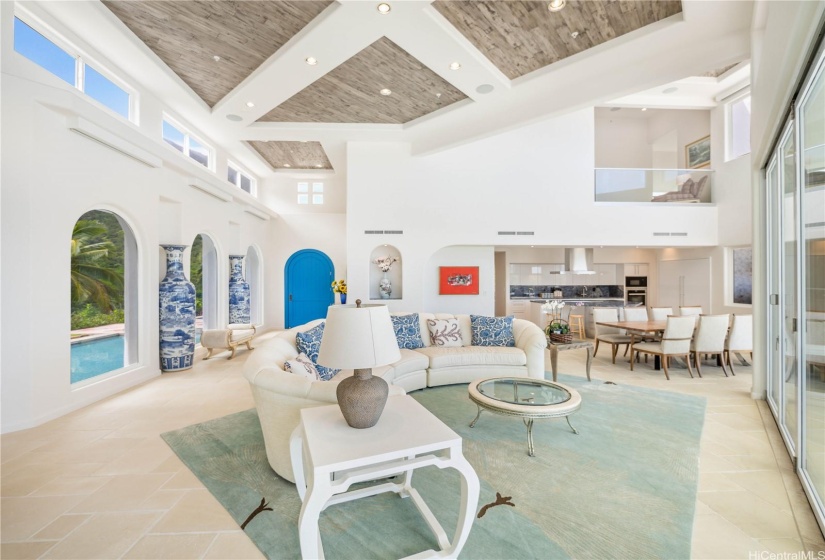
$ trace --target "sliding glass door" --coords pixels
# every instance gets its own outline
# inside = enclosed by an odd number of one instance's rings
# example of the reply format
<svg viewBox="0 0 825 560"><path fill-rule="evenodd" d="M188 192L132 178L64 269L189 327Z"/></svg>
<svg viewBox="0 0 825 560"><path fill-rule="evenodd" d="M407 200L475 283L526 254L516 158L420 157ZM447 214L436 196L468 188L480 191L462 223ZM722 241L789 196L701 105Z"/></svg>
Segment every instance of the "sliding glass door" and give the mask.
<svg viewBox="0 0 825 560"><path fill-rule="evenodd" d="M800 469L805 489L816 498L815 508L822 514L825 500L825 68L825 51L821 48L818 56L803 87L797 106L798 134L801 154L799 179L801 203L800 217L802 222L801 234L800 301L801 329L800 343L800 371L804 376L802 388L802 421L801 432L804 451L801 455Z"/></svg>
<svg viewBox="0 0 825 560"><path fill-rule="evenodd" d="M796 469L820 525L825 529L825 46L821 46L798 92L794 107L766 169L767 277L770 299L768 309L768 401L790 454L795 458Z"/></svg>

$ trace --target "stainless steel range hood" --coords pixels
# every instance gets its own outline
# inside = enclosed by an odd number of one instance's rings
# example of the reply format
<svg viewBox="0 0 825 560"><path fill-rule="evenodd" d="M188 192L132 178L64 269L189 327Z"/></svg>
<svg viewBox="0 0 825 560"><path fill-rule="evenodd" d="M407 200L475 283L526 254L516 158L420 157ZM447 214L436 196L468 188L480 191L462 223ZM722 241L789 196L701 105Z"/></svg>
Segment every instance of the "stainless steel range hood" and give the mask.
<svg viewBox="0 0 825 560"><path fill-rule="evenodd" d="M565 248L565 267L563 271L553 272L555 274L568 274L572 273L579 274L595 274L593 263L593 248Z"/></svg>

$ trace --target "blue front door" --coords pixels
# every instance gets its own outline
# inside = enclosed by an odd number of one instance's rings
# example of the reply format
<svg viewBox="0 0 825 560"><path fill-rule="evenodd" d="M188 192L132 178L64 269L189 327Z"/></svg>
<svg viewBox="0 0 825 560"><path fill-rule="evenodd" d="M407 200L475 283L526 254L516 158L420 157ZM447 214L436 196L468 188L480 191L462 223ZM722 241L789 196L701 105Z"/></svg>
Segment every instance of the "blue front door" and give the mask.
<svg viewBox="0 0 825 560"><path fill-rule="evenodd" d="M331 287L334 277L334 269L332 261L322 252L310 249L295 252L288 260L285 267L285 326L289 328L300 325L312 320L326 317L328 307L334 303L334 294Z"/></svg>

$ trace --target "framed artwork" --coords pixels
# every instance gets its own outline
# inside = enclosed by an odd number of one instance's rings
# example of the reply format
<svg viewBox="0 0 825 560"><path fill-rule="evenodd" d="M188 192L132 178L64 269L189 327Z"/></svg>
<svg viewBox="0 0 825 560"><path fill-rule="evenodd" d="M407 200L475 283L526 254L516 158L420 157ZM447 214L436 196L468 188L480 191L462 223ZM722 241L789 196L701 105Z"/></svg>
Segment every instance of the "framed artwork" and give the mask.
<svg viewBox="0 0 825 560"><path fill-rule="evenodd" d="M685 146L686 153L685 158L687 168L692 168L690 169L709 167L710 165L710 135Z"/></svg>
<svg viewBox="0 0 825 560"><path fill-rule="evenodd" d="M736 304L752 305L752 247L734 248L731 251L732 258L733 296L733 303Z"/></svg>
<svg viewBox="0 0 825 560"><path fill-rule="evenodd" d="M439 274L440 278L439 285L439 295L479 295L479 267L464 267L450 266L448 267L439 267Z"/></svg>

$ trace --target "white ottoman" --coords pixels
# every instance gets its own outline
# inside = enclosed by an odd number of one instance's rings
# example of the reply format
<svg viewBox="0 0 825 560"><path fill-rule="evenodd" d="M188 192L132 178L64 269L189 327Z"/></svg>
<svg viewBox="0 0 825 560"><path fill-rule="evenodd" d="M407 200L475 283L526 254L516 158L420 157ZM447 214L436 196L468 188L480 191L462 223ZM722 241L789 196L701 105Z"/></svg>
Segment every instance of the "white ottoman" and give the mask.
<svg viewBox="0 0 825 560"><path fill-rule="evenodd" d="M236 347L241 344L245 344L248 349L252 350L251 342L256 332L255 326L250 324L231 324L225 329L203 330L201 337L201 345L208 350L207 354L203 359L209 359L215 349L227 349L232 351L228 359L232 359L235 354Z"/></svg>

